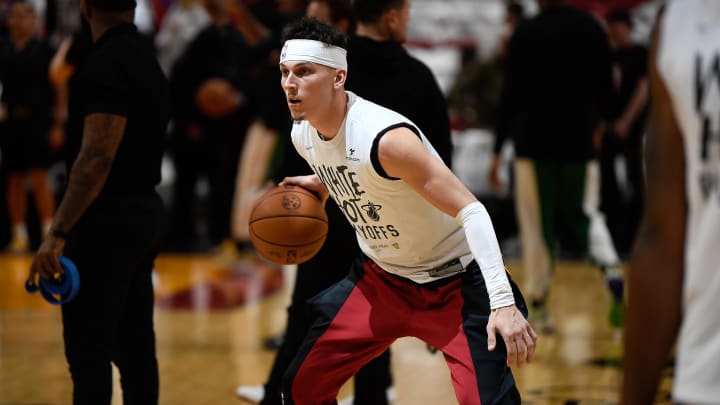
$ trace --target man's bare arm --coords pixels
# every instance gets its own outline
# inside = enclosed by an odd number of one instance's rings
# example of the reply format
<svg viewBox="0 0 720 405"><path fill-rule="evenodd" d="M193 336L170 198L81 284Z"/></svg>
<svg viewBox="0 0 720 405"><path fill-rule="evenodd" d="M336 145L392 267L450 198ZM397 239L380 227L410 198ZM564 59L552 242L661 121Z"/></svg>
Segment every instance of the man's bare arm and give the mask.
<svg viewBox="0 0 720 405"><path fill-rule="evenodd" d="M647 138L645 157L647 177L647 190L644 216L631 257L629 277L629 307L625 333L624 376L621 403L625 405L653 404L662 371L676 337L681 318L681 294L683 281L685 226L687 210L685 195L685 164L683 139L677 124L669 93L657 69L658 27L657 22L650 54L650 84L651 94L650 125Z"/></svg>
<svg viewBox="0 0 720 405"><path fill-rule="evenodd" d="M649 85L647 77L641 77L638 81L630 101L621 118L630 123L634 122L644 107L648 99Z"/></svg>
<svg viewBox="0 0 720 405"><path fill-rule="evenodd" d="M389 131L379 140L378 157L380 164L388 176L400 178L430 203L448 215L457 218L459 213L470 249L481 270L488 289L492 310L487 326L488 350L496 350L496 334L502 335L507 350L507 364L521 367L523 363L532 361L536 345L537 335L515 305L499 247L489 216L484 208L474 196L440 159L434 157L415 134L407 128L401 127Z"/></svg>
<svg viewBox="0 0 720 405"><path fill-rule="evenodd" d="M117 150L125 132L126 118L118 115L102 113L95 113L87 116L84 123L83 138L81 149L71 170L68 187L54 219L53 229L65 232L69 231L100 193L109 175Z"/></svg>
<svg viewBox="0 0 720 405"><path fill-rule="evenodd" d="M627 137L632 125L640 114L648 100L649 88L649 83L647 77L641 77L638 81L632 95L629 103L623 113L615 123L620 126L622 130L619 134L623 139Z"/></svg>
<svg viewBox="0 0 720 405"><path fill-rule="evenodd" d="M392 177L400 178L432 204L450 216L455 217L460 210L468 204L477 200L474 196L441 160L434 157L421 142L417 135L407 128L401 127L388 131L379 142L378 155L380 163L387 174Z"/></svg>

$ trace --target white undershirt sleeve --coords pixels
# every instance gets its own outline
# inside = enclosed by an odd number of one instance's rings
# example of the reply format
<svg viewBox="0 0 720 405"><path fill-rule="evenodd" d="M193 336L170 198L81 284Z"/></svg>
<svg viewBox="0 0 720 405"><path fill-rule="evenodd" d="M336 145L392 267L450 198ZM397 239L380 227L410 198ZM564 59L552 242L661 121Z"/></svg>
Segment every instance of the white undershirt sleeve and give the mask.
<svg viewBox="0 0 720 405"><path fill-rule="evenodd" d="M462 208L456 216L457 221L464 227L466 238L473 256L480 268L484 278L490 301L491 309L509 306L515 303L513 293L506 272L498 242L488 213L483 205L479 202L475 201Z"/></svg>

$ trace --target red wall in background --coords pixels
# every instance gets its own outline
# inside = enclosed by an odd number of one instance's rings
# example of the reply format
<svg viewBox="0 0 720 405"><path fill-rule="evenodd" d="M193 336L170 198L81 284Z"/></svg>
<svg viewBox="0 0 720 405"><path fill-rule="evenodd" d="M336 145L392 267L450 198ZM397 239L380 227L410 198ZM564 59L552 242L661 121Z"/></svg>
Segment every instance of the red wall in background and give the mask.
<svg viewBox="0 0 720 405"><path fill-rule="evenodd" d="M604 17L610 11L616 8L627 8L629 9L647 1L648 0L570 0L570 3L580 8L587 10L600 17Z"/></svg>

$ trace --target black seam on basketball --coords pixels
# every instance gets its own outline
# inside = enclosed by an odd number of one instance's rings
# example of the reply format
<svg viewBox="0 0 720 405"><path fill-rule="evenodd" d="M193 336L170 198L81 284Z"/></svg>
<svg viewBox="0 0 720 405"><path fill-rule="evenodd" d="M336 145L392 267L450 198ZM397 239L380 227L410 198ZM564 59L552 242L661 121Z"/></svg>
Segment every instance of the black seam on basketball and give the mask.
<svg viewBox="0 0 720 405"><path fill-rule="evenodd" d="M325 239L327 237L327 233L321 237L306 243L296 245L290 244L282 244L274 242L264 239L251 229L250 228L250 233L254 235L258 240L276 247L293 248L303 247L311 245Z"/></svg>
<svg viewBox="0 0 720 405"><path fill-rule="evenodd" d="M317 195L310 191L301 187L297 186L296 188L290 189L285 190L285 189L272 192L269 192L263 196L268 197L276 194L287 193L301 193L312 197L319 202L321 202ZM257 200L256 204L261 202L267 198L263 198L262 200Z"/></svg>
<svg viewBox="0 0 720 405"><path fill-rule="evenodd" d="M328 223L328 221L324 219L316 217L317 216L302 215L292 214L280 214L282 215L277 215L260 217L256 218L253 220L249 221L249 225L251 225L256 222L262 220L266 219L281 218L289 218L287 217L296 218L306 218L316 220L323 223Z"/></svg>

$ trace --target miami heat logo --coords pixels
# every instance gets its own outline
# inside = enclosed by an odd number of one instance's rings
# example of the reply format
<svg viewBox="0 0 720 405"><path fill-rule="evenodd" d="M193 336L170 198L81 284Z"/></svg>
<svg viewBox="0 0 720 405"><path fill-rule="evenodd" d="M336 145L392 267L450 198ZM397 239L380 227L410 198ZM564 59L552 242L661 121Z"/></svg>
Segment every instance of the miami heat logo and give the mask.
<svg viewBox="0 0 720 405"><path fill-rule="evenodd" d="M287 52L288 44L285 44L282 49L280 59L281 61L285 59Z"/></svg>
<svg viewBox="0 0 720 405"><path fill-rule="evenodd" d="M368 203L360 207L365 211L369 218L376 222L380 221L379 211L382 207L381 205L377 205L369 201Z"/></svg>
<svg viewBox="0 0 720 405"><path fill-rule="evenodd" d="M298 197L294 195L290 195L288 196L283 196L282 201L282 206L284 209L293 211L299 209L301 206L301 199Z"/></svg>

